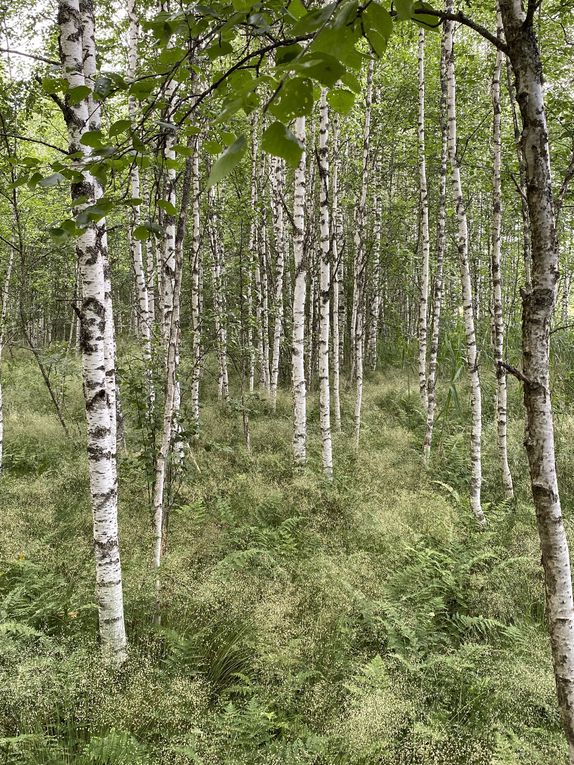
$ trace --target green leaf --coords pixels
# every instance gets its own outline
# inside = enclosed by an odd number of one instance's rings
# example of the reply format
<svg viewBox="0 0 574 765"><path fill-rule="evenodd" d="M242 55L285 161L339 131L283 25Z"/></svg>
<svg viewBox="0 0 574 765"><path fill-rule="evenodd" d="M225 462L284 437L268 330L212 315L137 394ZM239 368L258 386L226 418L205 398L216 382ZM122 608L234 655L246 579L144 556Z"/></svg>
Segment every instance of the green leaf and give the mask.
<svg viewBox="0 0 574 765"><path fill-rule="evenodd" d="M360 31L353 26L341 26L343 27L327 28L320 31L315 38L310 46L310 51L318 51L333 55L341 62L347 66L355 68L360 68L364 58L360 52L356 50L355 45L360 38Z"/></svg>
<svg viewBox="0 0 574 765"><path fill-rule="evenodd" d="M151 233L148 227L141 225L134 228L133 232L133 236L136 240L140 241L144 241L148 239Z"/></svg>
<svg viewBox="0 0 574 765"><path fill-rule="evenodd" d="M67 81L63 78L43 77L41 83L42 89L45 94L52 95L61 92L66 92L68 85Z"/></svg>
<svg viewBox="0 0 574 765"><path fill-rule="evenodd" d="M175 206L169 201L164 199L160 199L157 203L158 207L166 212L170 216L176 216L177 210Z"/></svg>
<svg viewBox="0 0 574 765"><path fill-rule="evenodd" d="M121 119L116 121L110 126L109 133L109 137L114 137L128 131L131 127L131 120L127 119Z"/></svg>
<svg viewBox="0 0 574 765"><path fill-rule="evenodd" d="M397 13L399 19L403 20L407 20L412 17L413 7L413 0L394 0L394 6Z"/></svg>
<svg viewBox="0 0 574 765"><path fill-rule="evenodd" d="M218 159L212 167L207 184L208 189L226 177L241 160L247 147L247 142L245 136L241 135L237 139Z"/></svg>
<svg viewBox="0 0 574 765"><path fill-rule="evenodd" d="M372 2L366 9L362 17L365 35L373 50L378 57L381 57L386 49L389 38L392 32L392 19L388 11L376 2Z"/></svg>
<svg viewBox="0 0 574 765"><path fill-rule="evenodd" d="M221 42L210 47L206 49L205 53L206 52L211 61L213 61L218 58L229 54L233 52L233 46L229 42L225 41L221 41Z"/></svg>
<svg viewBox="0 0 574 765"><path fill-rule="evenodd" d="M301 19L307 12L307 11L301 0L291 0L287 6L287 10L290 15L297 20Z"/></svg>
<svg viewBox="0 0 574 765"><path fill-rule="evenodd" d="M334 111L340 114L345 115L351 111L355 102L355 94L349 90L345 89L335 89L328 92L327 99L329 104Z"/></svg>
<svg viewBox="0 0 574 765"><path fill-rule="evenodd" d="M302 47L297 43L290 45L277 49L275 59L276 65L281 65L289 62L296 58L302 51Z"/></svg>
<svg viewBox="0 0 574 765"><path fill-rule="evenodd" d="M64 180L65 180L64 176L58 172L43 178L39 180L37 185L41 187L46 188L55 186Z"/></svg>
<svg viewBox="0 0 574 765"><path fill-rule="evenodd" d="M294 167L298 165L300 159L303 151L303 145L291 131L283 124L276 121L265 130L262 137L262 146L263 150L275 156L281 157L290 165Z"/></svg>
<svg viewBox="0 0 574 765"><path fill-rule="evenodd" d="M178 144L173 147L174 152L179 155L186 157L191 157L194 153L194 148L183 145Z"/></svg>
<svg viewBox="0 0 574 765"><path fill-rule="evenodd" d="M427 29L434 31L438 31L441 26L441 19L432 15L421 13L413 13L412 18L415 22ZM414 5L414 10L418 11L429 10L434 10L430 4L418 0Z"/></svg>
<svg viewBox="0 0 574 765"><path fill-rule="evenodd" d="M358 79L353 73L349 72L345 72L341 78L341 82L345 85L356 94L361 93L362 89L361 84Z"/></svg>
<svg viewBox="0 0 574 765"><path fill-rule="evenodd" d="M81 136L80 143L83 145L94 148L98 148L102 147L103 143L103 135L101 130L94 130L92 131L88 131Z"/></svg>
<svg viewBox="0 0 574 765"><path fill-rule="evenodd" d="M311 80L306 78L295 77L286 81L275 98L274 98L269 107L269 111L277 118L282 121L289 122L299 116L311 115L314 100L313 95L313 85Z"/></svg>
<svg viewBox="0 0 574 765"><path fill-rule="evenodd" d="M213 140L207 140L202 143L202 148L210 154L215 155L220 153L222 149L222 145L218 142Z"/></svg>
<svg viewBox="0 0 574 765"><path fill-rule="evenodd" d="M92 92L90 87L84 85L80 85L70 89L67 93L68 100L71 105L76 105L82 102Z"/></svg>
<svg viewBox="0 0 574 765"><path fill-rule="evenodd" d="M346 71L344 66L333 56L327 53L320 51L316 51L308 54L301 60L294 65L294 69L302 71L309 77L316 80L327 87L332 87Z"/></svg>

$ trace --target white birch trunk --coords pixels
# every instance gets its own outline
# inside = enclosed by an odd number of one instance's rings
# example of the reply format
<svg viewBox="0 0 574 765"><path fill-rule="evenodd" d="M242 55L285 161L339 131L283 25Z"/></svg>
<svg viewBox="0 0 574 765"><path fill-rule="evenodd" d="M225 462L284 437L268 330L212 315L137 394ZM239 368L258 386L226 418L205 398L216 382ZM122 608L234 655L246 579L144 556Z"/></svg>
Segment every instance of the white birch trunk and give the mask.
<svg viewBox="0 0 574 765"><path fill-rule="evenodd" d="M365 227L369 164L372 85L374 66L372 59L369 64L367 79L365 102L365 117L363 139L362 173L360 197L357 210L354 240L355 246L353 310L352 330L354 334L354 345L356 392L354 415L355 428L354 433L355 449L359 448L360 439L364 365L363 361L364 345L364 319L366 254L365 249Z"/></svg>
<svg viewBox="0 0 574 765"><path fill-rule="evenodd" d="M105 269L106 265L101 246L101 227L92 224L77 238L76 247L82 280L82 299L80 312L82 361L87 422L88 456L93 518L96 567L96 595L98 603L99 630L103 651L115 662L122 663L128 654L124 622L122 582L118 537L115 428L116 414L107 383L106 324L108 320ZM86 85L83 62L82 35L82 22L78 0L60 0L58 16L61 55L64 73L70 89ZM90 119L87 99L77 104L66 103L65 115L71 151L82 156L76 162L78 170L90 156L90 150L79 142L82 136L88 129ZM97 200L96 183L91 175L85 171L83 181L71 185L75 213ZM75 203L81 196L85 201Z"/></svg>
<svg viewBox="0 0 574 765"><path fill-rule="evenodd" d="M333 464L330 407L329 355L331 258L329 200L329 165L328 144L329 116L326 93L323 89L320 100L319 149L318 153L320 194L320 245L321 249L319 291L319 355L318 362L320 419L323 468L327 479L333 479Z"/></svg>
<svg viewBox="0 0 574 765"><path fill-rule="evenodd" d="M464 320L466 340L466 352L471 394L471 466L470 499L471 509L480 525L484 525L486 521L481 505L481 488L482 480L481 457L481 434L482 430L481 413L481 396L471 280L468 252L468 226L461 181L460 166L457 154L456 89L453 48L453 23L447 20L444 24L443 43L446 49L447 73L448 152L451 168L451 178L458 225L457 245L460 269ZM452 13L452 0L447 0L446 10Z"/></svg>
<svg viewBox="0 0 574 765"><path fill-rule="evenodd" d="M425 463L429 463L433 435L436 406L436 385L441 315L443 296L443 267L446 244L446 197L448 150L447 101L446 62L448 56L444 44L441 48L440 75L440 115L441 149L438 208L437 231L437 248L435 278L433 296L432 326L427 381L427 408L426 429L423 447L423 452Z"/></svg>
<svg viewBox="0 0 574 765"><path fill-rule="evenodd" d="M527 197L531 232L532 281L523 291L523 376L526 423L525 443L529 464L533 497L541 546L546 588L546 615L549 625L558 700L569 748L569 763L574 765L574 606L569 549L562 516L555 462L553 415L550 392L550 332L558 275L558 258L541 60L531 18L527 19L517 0L499 0L509 56L517 83L517 93L523 126L521 143L525 164Z"/></svg>
<svg viewBox="0 0 574 765"><path fill-rule="evenodd" d="M419 392L424 410L428 414L427 359L427 332L428 310L430 246L428 193L426 171L425 116L425 33L422 27L419 31L418 54L418 91L419 99L418 122L419 183L420 203L421 263L419 284L418 355Z"/></svg>
<svg viewBox="0 0 574 765"><path fill-rule="evenodd" d="M501 172L502 160L501 117L500 84L504 54L497 49L491 89L491 97L493 109L493 123L491 149L493 165L492 219L491 224L491 261L494 351L495 369L497 381L496 402L497 440L499 459L505 493L507 498L512 499L514 495L512 478L508 462L507 439L507 374L502 364L504 349L504 329L502 291L501 252L502 204ZM497 37L503 41L502 20L497 9Z"/></svg>
<svg viewBox="0 0 574 765"><path fill-rule="evenodd" d="M199 161L200 141L198 136L195 145L192 166L192 247L191 270L191 318L193 367L191 377L191 413L196 439L199 435L200 421L199 395L201 372L201 326L200 303L200 273L201 239L200 194L200 165Z"/></svg>
<svg viewBox="0 0 574 765"><path fill-rule="evenodd" d="M332 140L333 150L331 194L332 198L332 232L331 237L332 259L332 278L333 282L332 293L332 357L333 413L336 431L341 431L340 375L341 357L340 311L341 267L339 260L339 251L338 242L341 228L339 202L339 185L338 181L339 173L339 139L338 118L336 114L333 120Z"/></svg>
<svg viewBox="0 0 574 765"><path fill-rule="evenodd" d="M284 219L281 192L284 185L283 161L273 157L271 161L271 169L272 191L271 197L276 258L275 281L273 343L272 347L270 388L272 409L276 409L280 356L280 351L283 323L283 283L285 258Z"/></svg>
<svg viewBox="0 0 574 765"><path fill-rule="evenodd" d="M3 470L3 446L4 424L3 397L2 380L2 357L5 340L6 324L10 283L14 259L14 249L11 248L5 273L2 291L2 297L0 313L0 477Z"/></svg>
<svg viewBox="0 0 574 765"><path fill-rule="evenodd" d="M293 238L293 245L295 276L295 282L293 294L292 365L293 405L293 455L295 464L300 467L306 463L306 442L307 438L306 415L306 393L305 370L305 310L307 269L305 247L306 164L306 154L304 150L295 172L294 187L293 220L294 227ZM301 142L305 144L305 117L298 117L295 122L294 133Z"/></svg>
<svg viewBox="0 0 574 765"><path fill-rule="evenodd" d="M219 221L217 213L217 200L214 186L209 189L208 196L211 212L210 228L209 230L211 243L212 259L213 300L218 364L219 371L218 380L218 397L226 403L229 399L229 383L227 361L227 331L225 318L223 273L224 267L224 258L219 229Z"/></svg>

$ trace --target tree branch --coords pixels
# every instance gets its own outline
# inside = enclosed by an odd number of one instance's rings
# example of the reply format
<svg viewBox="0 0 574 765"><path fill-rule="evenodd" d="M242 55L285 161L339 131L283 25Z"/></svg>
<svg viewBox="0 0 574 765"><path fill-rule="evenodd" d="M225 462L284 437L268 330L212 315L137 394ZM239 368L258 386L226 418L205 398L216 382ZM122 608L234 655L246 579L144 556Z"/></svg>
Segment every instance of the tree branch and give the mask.
<svg viewBox="0 0 574 765"><path fill-rule="evenodd" d="M50 65L59 66L61 62L53 59L49 59L44 57L8 48L0 48L0 53L4 53L17 55L29 58L40 62L45 63Z"/></svg>
<svg viewBox="0 0 574 765"><path fill-rule="evenodd" d="M475 31L504 53L507 54L508 50L507 46L493 34L480 24L467 17L460 11L455 13L451 13L424 8L425 9L414 9L415 15L419 14L426 15L435 16L442 21L448 20L458 22Z"/></svg>
<svg viewBox="0 0 574 765"><path fill-rule="evenodd" d="M40 139L31 138L29 137L14 133L9 133L1 132L0 135L5 138L12 138L23 141L37 144L42 145L57 151L65 155L69 155L69 152L53 144L44 141Z"/></svg>

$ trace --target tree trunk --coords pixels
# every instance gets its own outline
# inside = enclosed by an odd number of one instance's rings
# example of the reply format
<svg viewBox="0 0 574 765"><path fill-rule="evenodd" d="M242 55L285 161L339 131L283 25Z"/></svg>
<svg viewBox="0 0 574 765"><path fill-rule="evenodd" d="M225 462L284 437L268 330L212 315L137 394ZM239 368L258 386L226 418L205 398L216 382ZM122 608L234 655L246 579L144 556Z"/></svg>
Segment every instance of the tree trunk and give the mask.
<svg viewBox="0 0 574 765"><path fill-rule="evenodd" d="M453 23L447 20L444 25L443 44L446 48L447 74L448 149L449 158L451 166L451 175L458 227L457 246L461 278L463 309L466 340L466 353L471 393L471 476L470 497L471 509L480 525L484 525L486 521L481 505L481 486L482 480L481 457L481 392L479 374L471 279L468 252L469 239L467 218L462 189L459 160L457 154L456 97L456 87L453 48ZM446 7L448 12L452 12L452 0L448 0Z"/></svg>
<svg viewBox="0 0 574 765"><path fill-rule="evenodd" d="M438 209L437 232L437 251L433 299L432 328L427 380L427 409L426 430L423 446L424 462L428 465L432 443L436 405L436 385L440 329L440 322L443 298L443 267L446 242L446 197L448 150L447 101L447 80L446 76L447 60L447 52L444 44L441 48L440 75L440 85L441 89L440 106L441 153L440 166Z"/></svg>
<svg viewBox="0 0 574 765"><path fill-rule="evenodd" d="M339 240L341 223L340 219L339 196L339 141L338 116L335 114L333 121L333 140L332 183L331 187L332 203L331 243L332 259L332 345L333 393L333 412L336 430L341 431L340 375L340 368L342 359L341 346L341 339L340 324L340 291L342 287L341 267L339 251Z"/></svg>
<svg viewBox="0 0 574 765"><path fill-rule="evenodd" d="M2 358L5 339L6 325L8 306L9 290L15 250L11 247L7 265L4 276L4 281L1 296L0 321L0 477L3 470L3 445L4 423L2 380Z"/></svg>
<svg viewBox="0 0 574 765"><path fill-rule="evenodd" d="M523 126L521 144L525 165L527 197L531 230L532 281L523 291L523 317L522 322L524 393L526 412L525 444L528 458L545 577L547 610L558 698L569 749L569 763L574 765L574 606L569 551L562 517L555 463L553 416L550 393L550 324L552 319L558 275L558 259L541 60L532 24L532 12L527 18L515 0L499 0L509 56L516 80L518 101Z"/></svg>
<svg viewBox="0 0 574 765"><path fill-rule="evenodd" d="M100 639L105 653L115 662L122 663L128 654L124 622L121 567L118 542L116 448L115 440L116 414L107 383L106 324L108 319L105 269L106 265L101 243L102 225L89 224L75 241L82 280L82 300L79 314L81 329L81 345L87 424L88 455L94 529L94 543L96 563L96 594L98 605ZM60 0L58 16L61 55L64 72L70 89L87 85L83 67L82 25L78 0ZM87 99L76 103L66 102L64 111L69 137L70 151L77 154L76 169L81 172L83 164L90 160L91 150L79 142L89 127L89 112ZM89 172L83 171L83 180L72 184L72 199L75 215L97 200L96 182Z"/></svg>
<svg viewBox="0 0 574 765"><path fill-rule="evenodd" d="M270 385L271 403L274 411L276 407L281 343L283 324L283 284L285 257L284 220L281 193L284 186L283 162L273 156L271 162L271 175L272 187L271 196L276 260L274 306L274 321Z"/></svg>
<svg viewBox="0 0 574 765"><path fill-rule="evenodd" d="M491 89L491 96L493 108L493 123L491 148L493 165L493 184L491 234L491 261L494 351L495 369L497 381L496 401L497 421L497 440L499 459L505 493L507 498L512 499L514 495L512 478L508 462L507 439L507 380L506 371L502 365L504 349L504 327L502 293L501 254L502 202L501 175L502 157L500 83L504 53L497 49ZM497 11L497 35L502 41L503 37L502 22Z"/></svg>
<svg viewBox="0 0 574 765"><path fill-rule="evenodd" d="M323 89L320 100L319 149L318 153L320 194L320 244L321 250L319 304L319 357L318 361L319 379L320 422L321 431L323 468L327 479L333 479L333 464L330 407L329 344L331 261L329 201L329 166L328 143L329 116L326 93Z"/></svg>
<svg viewBox="0 0 574 765"><path fill-rule="evenodd" d="M293 455L295 464L300 466L306 463L306 442L307 438L306 415L306 390L304 357L305 343L305 311L307 268L305 248L306 163L306 154L304 150L295 171L294 188L293 221L294 228L293 237L293 245L295 276L295 282L293 294L292 373L293 397ZM295 135L304 145L305 141L305 117L298 117L295 122Z"/></svg>
<svg viewBox="0 0 574 765"><path fill-rule="evenodd" d="M370 131L372 88L374 65L371 59L368 70L365 101L365 117L363 139L363 151L361 189L357 211L354 241L355 246L353 313L352 330L354 334L354 359L356 386L356 396L354 414L355 430L354 434L355 448L359 448L360 439L364 365L363 361L364 345L364 325L366 261L365 232L370 142Z"/></svg>
<svg viewBox="0 0 574 765"><path fill-rule="evenodd" d="M421 266L419 284L418 348L418 359L419 391L423 407L428 417L427 347L427 332L428 310L430 246L429 219L429 208L426 169L425 122L425 33L423 27L419 31L418 54L418 87L419 99L418 122L419 185L420 203Z"/></svg>

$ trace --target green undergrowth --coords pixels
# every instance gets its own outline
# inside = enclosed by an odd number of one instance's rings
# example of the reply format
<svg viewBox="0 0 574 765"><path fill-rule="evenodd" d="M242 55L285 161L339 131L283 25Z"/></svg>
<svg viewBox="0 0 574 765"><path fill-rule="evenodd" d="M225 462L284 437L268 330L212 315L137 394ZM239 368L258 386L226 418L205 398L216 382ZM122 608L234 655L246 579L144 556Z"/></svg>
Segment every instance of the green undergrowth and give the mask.
<svg viewBox="0 0 574 765"><path fill-rule="evenodd" d="M122 390L127 421L127 448L120 457L121 538L130 660L120 671L104 667L97 652L90 519L80 389L74 374L67 381L65 408L73 440L66 442L31 361L18 358L5 364L6 458L1 490L3 529L0 544L0 761L12 765L100 764L173 765L559 765L566 760L555 697L544 614L540 560L524 462L519 391L511 384L510 458L519 499L511 505L502 500L492 425L491 383L485 379L484 498L489 527L478 532L467 508L467 404L464 386L442 385L432 464L426 471L420 452L424 426L416 389L403 372L386 371L371 378L366 386L360 454L352 448L352 391L343 394L343 431L334 435L335 479L331 484L322 477L316 396L309 403L309 466L296 471L290 459L290 394L281 392L276 414L262 395L248 398L252 452L244 448L240 403L218 404L209 381L202 411L202 429L172 494L168 546L162 571L162 625L154 628L148 454L137 426L141 403L126 359ZM573 418L558 414L558 458L566 509L574 492Z"/></svg>

